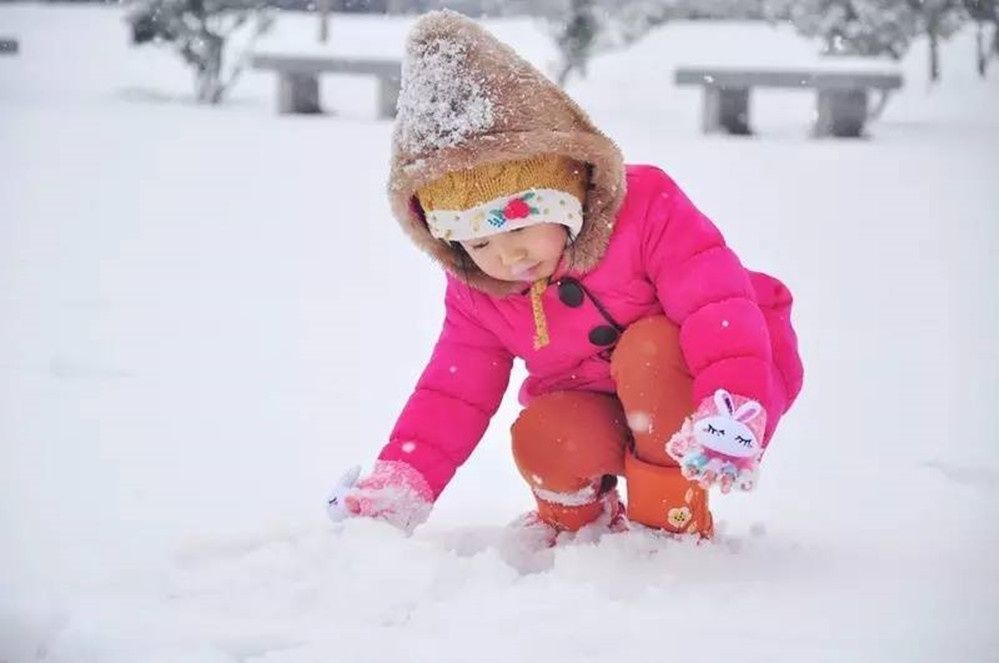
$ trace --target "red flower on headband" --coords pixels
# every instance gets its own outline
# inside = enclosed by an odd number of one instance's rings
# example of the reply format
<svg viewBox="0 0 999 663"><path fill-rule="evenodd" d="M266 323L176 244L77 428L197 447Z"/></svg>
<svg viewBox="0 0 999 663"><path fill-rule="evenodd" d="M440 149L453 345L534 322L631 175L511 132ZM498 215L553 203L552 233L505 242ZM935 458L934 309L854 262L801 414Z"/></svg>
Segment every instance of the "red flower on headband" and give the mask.
<svg viewBox="0 0 999 663"><path fill-rule="evenodd" d="M508 220L523 218L528 216L532 211L529 205L521 198L516 198L508 202L503 211L503 216Z"/></svg>
<svg viewBox="0 0 999 663"><path fill-rule="evenodd" d="M539 214L539 208L533 207L527 202L535 196L534 191L529 191L518 197L509 200L503 209L495 209L488 211L487 220L493 227L502 228L509 221L524 218L534 214Z"/></svg>

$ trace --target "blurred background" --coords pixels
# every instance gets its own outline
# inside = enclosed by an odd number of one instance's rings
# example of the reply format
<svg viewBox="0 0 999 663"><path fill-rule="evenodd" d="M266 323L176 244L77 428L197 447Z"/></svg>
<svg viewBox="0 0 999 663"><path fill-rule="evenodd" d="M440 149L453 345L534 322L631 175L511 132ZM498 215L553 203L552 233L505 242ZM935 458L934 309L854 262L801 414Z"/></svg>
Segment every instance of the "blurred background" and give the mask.
<svg viewBox="0 0 999 663"><path fill-rule="evenodd" d="M680 633L669 652L700 657L707 637L719 658L750 654L748 660L996 660L998 457L993 419L999 325L999 10L993 0L560 0L556 1L142 0L123 3L0 3L0 661L225 661L601 659L661 653L663 634ZM555 552L534 576L521 576L494 555L496 532L532 504L510 458L508 429L519 411L512 388L484 439L412 540L360 523L332 533L323 513L325 491L347 466L375 459L430 354L442 320L443 274L399 231L385 196L392 122L407 32L420 12L444 6L472 15L568 91L634 163L658 164L714 220L746 265L776 275L791 287L806 373L804 392L773 441L757 492L715 500L721 544L707 551L626 537ZM740 624L728 638L714 638L716 623ZM609 642L607 605L618 618Z"/></svg>

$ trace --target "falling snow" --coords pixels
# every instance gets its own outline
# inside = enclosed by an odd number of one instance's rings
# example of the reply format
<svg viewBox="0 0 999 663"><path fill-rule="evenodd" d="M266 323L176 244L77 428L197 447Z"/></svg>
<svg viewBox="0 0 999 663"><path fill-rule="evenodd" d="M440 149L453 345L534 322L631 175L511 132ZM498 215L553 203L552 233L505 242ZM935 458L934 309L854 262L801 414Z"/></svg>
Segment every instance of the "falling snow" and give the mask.
<svg viewBox="0 0 999 663"><path fill-rule="evenodd" d="M773 661L994 661L999 584L993 552L999 547L998 449L988 419L996 382L995 252L999 137L999 68L983 82L974 70L975 30L955 35L944 47L944 79L929 92L925 84L925 41L897 64L907 78L863 141L811 140L806 125L815 97L796 91L763 91L753 99L756 138L702 137L698 125L700 92L671 86L671 69L681 62L814 65L815 45L776 25L671 21L625 51L601 54L569 89L633 161L655 161L685 185L749 266L773 271L790 285L808 372L804 392L768 448L757 493L714 497L717 541L701 547L636 530L529 555L521 566L498 554L507 524L535 506L534 495L510 455L510 426L521 411L516 391L526 372L518 361L509 391L479 446L435 505L429 521L408 538L384 523L358 519L333 527L325 520L324 495L345 467L370 463L388 435L441 329L441 277L389 220L383 180L391 125L375 119L371 79L337 78L325 100L336 113L320 117L276 116L273 76L247 70L228 105L206 110L191 106L189 73L172 52L129 49L118 6L0 2L0 27L23 43L21 55L0 58L0 480L0 660L54 663L310 663L318 661L650 661L659 658ZM328 47L345 56L401 56L411 18L337 15ZM555 50L534 21L508 17L487 26L543 67ZM289 53L316 39L314 17L291 15L278 19L280 43ZM907 413L926 413L907 429L872 405L887 398Z"/></svg>
<svg viewBox="0 0 999 663"><path fill-rule="evenodd" d="M636 433L650 433L652 429L652 422L650 414L642 411L631 411L626 414L627 422L630 429Z"/></svg>

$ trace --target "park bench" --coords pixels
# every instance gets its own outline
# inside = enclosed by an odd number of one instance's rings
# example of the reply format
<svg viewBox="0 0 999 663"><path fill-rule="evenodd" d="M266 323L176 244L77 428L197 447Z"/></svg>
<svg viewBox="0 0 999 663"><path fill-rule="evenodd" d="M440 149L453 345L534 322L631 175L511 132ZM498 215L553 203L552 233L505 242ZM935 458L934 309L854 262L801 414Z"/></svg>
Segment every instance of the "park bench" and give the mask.
<svg viewBox="0 0 999 663"><path fill-rule="evenodd" d="M19 49L19 45L16 39L5 37L0 37L0 55L16 55Z"/></svg>
<svg viewBox="0 0 999 663"><path fill-rule="evenodd" d="M276 72L278 77L278 110L282 113L322 113L319 90L319 77L324 74L374 75L379 80L378 105L378 114L381 119L394 117L401 84L401 63L396 60L380 59L338 58L323 56L299 56L268 54L257 54L252 57L251 64L254 69Z"/></svg>
<svg viewBox="0 0 999 663"><path fill-rule="evenodd" d="M862 135L865 124L872 114L869 108L869 91L875 90L882 94L878 108L883 108L889 93L902 87L903 77L894 73L855 71L821 71L776 69L680 67L675 70L675 82L679 85L699 85L703 87L702 130L706 133L726 131L731 134L752 134L749 118L749 92L756 87L774 88L813 89L817 90L817 110L813 131L814 136L856 137Z"/></svg>

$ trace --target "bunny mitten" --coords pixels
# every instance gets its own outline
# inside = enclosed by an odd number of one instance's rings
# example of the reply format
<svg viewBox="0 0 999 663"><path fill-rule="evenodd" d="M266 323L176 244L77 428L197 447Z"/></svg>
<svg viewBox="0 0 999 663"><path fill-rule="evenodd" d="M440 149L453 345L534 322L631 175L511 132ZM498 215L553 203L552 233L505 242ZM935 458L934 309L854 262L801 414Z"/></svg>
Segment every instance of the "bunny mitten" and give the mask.
<svg viewBox="0 0 999 663"><path fill-rule="evenodd" d="M683 476L698 482L705 488L717 483L723 493L728 493L734 485L743 490L750 490L756 485L759 461L763 451L766 412L758 402L718 389L712 397L704 399L693 415L685 421L682 427L666 444L666 453L679 463Z"/></svg>
<svg viewBox="0 0 999 663"><path fill-rule="evenodd" d="M333 487L327 498L327 514L334 523L354 516L363 516L383 520L409 534L428 518L433 504L433 494L425 479L416 469L401 461L380 461L376 462L372 473L359 481L360 467L356 466L347 471Z"/></svg>

